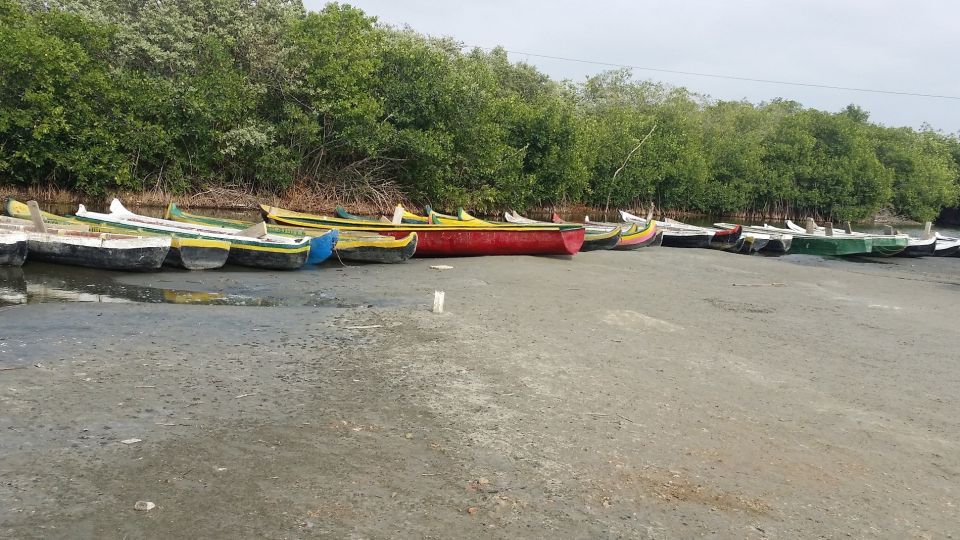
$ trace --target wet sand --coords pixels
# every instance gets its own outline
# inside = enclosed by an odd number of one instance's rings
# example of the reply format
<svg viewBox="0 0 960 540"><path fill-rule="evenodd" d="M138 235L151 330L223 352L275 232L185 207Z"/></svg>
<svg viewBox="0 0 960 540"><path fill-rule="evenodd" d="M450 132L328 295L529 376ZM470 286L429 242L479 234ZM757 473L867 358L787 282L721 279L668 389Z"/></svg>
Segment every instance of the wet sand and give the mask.
<svg viewBox="0 0 960 540"><path fill-rule="evenodd" d="M397 266L339 266L292 273L231 271L121 275L119 285L225 293L270 299L269 307L151 303L45 303L0 309L0 536L16 538L299 538L320 537L805 538L941 538L960 535L960 419L957 335L960 259L886 260L858 263L797 256L774 259L659 247L632 253L594 252L568 259L523 257L411 261ZM434 289L446 291L446 314L429 313ZM139 499L157 504L147 513L133 509Z"/></svg>

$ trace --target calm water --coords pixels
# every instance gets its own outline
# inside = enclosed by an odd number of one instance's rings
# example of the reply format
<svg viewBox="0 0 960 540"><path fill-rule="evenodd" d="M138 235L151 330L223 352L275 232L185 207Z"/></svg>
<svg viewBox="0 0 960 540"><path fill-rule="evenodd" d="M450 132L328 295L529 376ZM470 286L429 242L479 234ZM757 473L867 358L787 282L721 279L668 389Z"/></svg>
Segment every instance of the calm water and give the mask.
<svg viewBox="0 0 960 540"><path fill-rule="evenodd" d="M162 303L218 305L269 306L281 305L278 301L267 298L259 298L236 294L227 294L216 292L201 292L123 284L114 279L124 273L35 262L29 262L21 268L0 268L0 305L67 302L110 303Z"/></svg>
<svg viewBox="0 0 960 540"><path fill-rule="evenodd" d="M0 267L0 306L24 304L73 302L96 303L154 303L264 307L292 306L303 307L350 307L337 300L322 293L293 298L280 298L215 291L192 291L156 286L133 285L120 282L116 279L128 274L123 272L102 270L29 261L21 268ZM181 274L187 273L179 270L169 270ZM159 273L153 276L163 276Z"/></svg>

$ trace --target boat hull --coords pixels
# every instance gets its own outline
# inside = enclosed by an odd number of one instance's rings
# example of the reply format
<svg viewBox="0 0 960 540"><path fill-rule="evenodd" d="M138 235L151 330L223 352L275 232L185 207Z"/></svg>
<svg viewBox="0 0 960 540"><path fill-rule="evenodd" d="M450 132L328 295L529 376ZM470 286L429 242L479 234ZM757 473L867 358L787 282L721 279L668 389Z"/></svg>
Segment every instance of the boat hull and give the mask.
<svg viewBox="0 0 960 540"><path fill-rule="evenodd" d="M689 248L706 248L710 247L710 242L713 235L709 234L672 234L671 231L664 230L662 242L662 246L666 247Z"/></svg>
<svg viewBox="0 0 960 540"><path fill-rule="evenodd" d="M163 234L155 236L168 237L172 240L169 252L164 260L163 265L191 270L215 269L221 267L226 263L230 246L230 242L187 238L173 237ZM79 224L84 224L92 231L100 232L126 234L130 232L119 227L113 227L103 224L84 223L75 218L64 217L42 211L43 220L47 223L71 226ZM9 198L6 203L6 212L13 217L29 220L31 218L27 205ZM143 230L139 232L146 234Z"/></svg>
<svg viewBox="0 0 960 540"><path fill-rule="evenodd" d="M417 250L419 234L413 233L405 237L396 238L397 246L385 246L379 241L368 241L364 239L354 240L347 238L338 243L335 254L342 259L352 261L385 264L393 264L403 262L414 256Z"/></svg>
<svg viewBox="0 0 960 540"><path fill-rule="evenodd" d="M888 257L900 254L907 246L907 239L902 237L890 236L872 236L871 241L872 246L870 256Z"/></svg>
<svg viewBox="0 0 960 540"><path fill-rule="evenodd" d="M744 248L748 254L749 252L749 247L752 242L752 239L745 236L741 236L732 242L711 242L709 246L712 249L737 253L744 252Z"/></svg>
<svg viewBox="0 0 960 540"><path fill-rule="evenodd" d="M765 243L758 244L754 252L760 252L766 255L779 256L789 252L793 241L793 235L760 229L753 227L745 227L741 225L720 222L714 225L722 230L740 227L743 232L741 236L752 237L756 238L759 235L761 239L766 239ZM748 247L753 249L755 240L751 240Z"/></svg>
<svg viewBox="0 0 960 540"><path fill-rule="evenodd" d="M900 257L909 257L913 258L922 257L933 256L935 252L936 241L919 244L909 245L896 255Z"/></svg>
<svg viewBox="0 0 960 540"><path fill-rule="evenodd" d="M87 211L82 207L77 213L77 219L84 222L101 224L133 231L144 231L151 234L163 234L181 238L224 241L231 243L227 260L229 264L272 270L295 270L300 268L307 262L311 249L311 239L304 239L294 242L267 241L243 236L234 236L230 234L207 232L199 228L192 228L172 221L133 215L99 214Z"/></svg>
<svg viewBox="0 0 960 540"><path fill-rule="evenodd" d="M620 229L621 233L621 241L614 250L624 251L653 246L658 246L662 240L662 231L654 221L642 224L644 228L639 228L641 224L635 223L619 223L591 221L588 217L583 224L589 229L614 230ZM572 224L569 222L563 221L555 212L552 216L553 222L559 224Z"/></svg>
<svg viewBox="0 0 960 540"><path fill-rule="evenodd" d="M171 241L171 248L163 264L190 270L203 270L220 268L228 261L231 243L198 239L189 239L173 237Z"/></svg>
<svg viewBox="0 0 960 540"><path fill-rule="evenodd" d="M6 266L17 267L22 266L27 257L28 245L27 235L20 233L8 233L0 232L0 266Z"/></svg>
<svg viewBox="0 0 960 540"><path fill-rule="evenodd" d="M760 237L754 236L750 246L749 254L757 253L765 249L769 243L770 239L766 237Z"/></svg>
<svg viewBox="0 0 960 540"><path fill-rule="evenodd" d="M381 263L390 264L406 261L415 253L417 246L417 235L413 233L398 240L389 239L376 234L352 234L348 231L335 231L337 236L336 241L331 244L337 259L358 262ZM197 215L185 212L172 203L167 208L166 218L177 222L220 227L238 230L247 229L253 223L236 220ZM308 236L315 239L311 241L311 258L308 262L316 260L315 254L330 252L325 247L316 246L316 238L327 234L327 229L307 228L296 228L271 224L267 224L268 233L291 237ZM321 260L329 258L329 254Z"/></svg>
<svg viewBox="0 0 960 540"><path fill-rule="evenodd" d="M456 225L428 225L375 223L346 220L287 211L263 206L266 217L274 222L290 226L325 229L338 228L354 231L371 232L396 238L406 237L413 231L418 235L415 257L452 257L500 255L572 255L580 251L584 240L585 228L576 226L527 226Z"/></svg>
<svg viewBox="0 0 960 540"><path fill-rule="evenodd" d="M122 246L107 242L100 245L92 245L67 241L59 241L51 235L39 233L30 233L28 243L28 259L53 263L111 270L138 271L147 271L156 270L160 268L169 251L169 243L164 246Z"/></svg>
<svg viewBox="0 0 960 540"><path fill-rule="evenodd" d="M334 229L323 235L311 236L309 242L310 247L306 261L309 264L318 264L322 263L331 257L339 237L339 231Z"/></svg>
<svg viewBox="0 0 960 540"><path fill-rule="evenodd" d="M655 223L651 221L647 227L632 234L629 233L621 234L621 241L614 249L618 251L629 251L647 247L655 247L661 244L663 237L662 231L658 229Z"/></svg>
<svg viewBox="0 0 960 540"><path fill-rule="evenodd" d="M740 241L742 233L742 229L739 225L732 229L720 229L715 232L710 239L709 244L710 248L726 251L738 251L744 243Z"/></svg>
<svg viewBox="0 0 960 540"><path fill-rule="evenodd" d="M474 228L470 230L417 230L418 240L415 257L453 257L476 256L521 255L572 255L580 251L584 240L584 229L556 230L533 230L483 229ZM378 230L379 234L400 238L409 234L410 230Z"/></svg>
<svg viewBox="0 0 960 540"><path fill-rule="evenodd" d="M793 241L793 237L779 237L771 236L771 237L762 252L771 255L782 255L787 253L791 250L791 246Z"/></svg>
<svg viewBox="0 0 960 540"><path fill-rule="evenodd" d="M949 257L956 256L960 251L960 245L956 245L947 248L934 250L934 256L939 257Z"/></svg>
<svg viewBox="0 0 960 540"><path fill-rule="evenodd" d="M827 256L838 256L865 255L872 252L872 239L864 237L828 237L795 235L791 247L791 253Z"/></svg>
<svg viewBox="0 0 960 540"><path fill-rule="evenodd" d="M621 232L618 228L610 231L601 233L586 233L584 241L580 251L582 252L604 250L609 250L618 246L621 241Z"/></svg>

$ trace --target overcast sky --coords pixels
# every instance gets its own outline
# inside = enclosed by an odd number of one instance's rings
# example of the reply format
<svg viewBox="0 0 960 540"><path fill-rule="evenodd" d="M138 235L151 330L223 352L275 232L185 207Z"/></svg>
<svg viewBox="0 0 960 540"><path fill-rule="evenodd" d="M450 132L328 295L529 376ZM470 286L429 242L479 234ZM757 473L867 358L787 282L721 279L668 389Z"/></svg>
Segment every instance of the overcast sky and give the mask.
<svg viewBox="0 0 960 540"><path fill-rule="evenodd" d="M942 0L779 0L610 0L604 1L536 0L438 1L420 0L356 0L349 2L385 23L397 26L407 24L421 33L452 37L468 45L490 47L500 45L506 50L661 69L814 84L960 97L960 4ZM806 106L834 112L853 102L870 111L872 120L885 125L918 127L925 122L951 134L960 131L960 99L901 96L730 80L633 69L634 77L674 84L719 99L746 99L754 103L778 97L795 100ZM512 54L510 59L527 61L556 79L581 80L608 67ZM322 9L324 0L304 0L309 9Z"/></svg>

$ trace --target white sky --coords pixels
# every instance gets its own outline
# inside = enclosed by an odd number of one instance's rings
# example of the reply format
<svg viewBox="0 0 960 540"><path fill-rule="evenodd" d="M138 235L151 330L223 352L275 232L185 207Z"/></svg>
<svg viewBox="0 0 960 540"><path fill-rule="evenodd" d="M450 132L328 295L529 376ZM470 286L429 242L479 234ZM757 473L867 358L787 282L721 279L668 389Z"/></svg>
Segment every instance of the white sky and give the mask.
<svg viewBox="0 0 960 540"><path fill-rule="evenodd" d="M654 68L836 86L955 96L960 96L960 3L938 0L767 0L610 0L604 1L538 0L438 1L422 0L354 0L349 3L393 26L409 25L420 33L452 37L468 45L490 47L500 45L507 50ZM719 99L746 99L754 103L778 97L795 100L806 106L834 112L853 102L870 112L873 121L890 126L919 126L924 122L951 134L960 131L960 100L888 95L727 80L649 71L634 70L634 77L669 83ZM512 54L510 59L527 61L554 78L576 80L612 68ZM304 0L308 9L322 9L324 0Z"/></svg>

